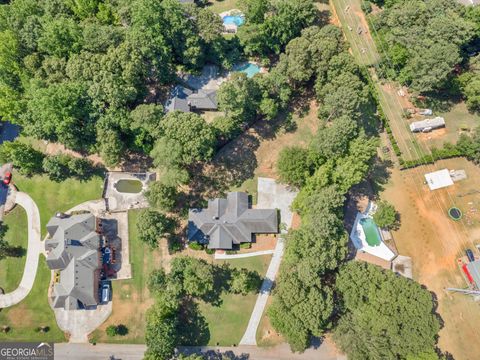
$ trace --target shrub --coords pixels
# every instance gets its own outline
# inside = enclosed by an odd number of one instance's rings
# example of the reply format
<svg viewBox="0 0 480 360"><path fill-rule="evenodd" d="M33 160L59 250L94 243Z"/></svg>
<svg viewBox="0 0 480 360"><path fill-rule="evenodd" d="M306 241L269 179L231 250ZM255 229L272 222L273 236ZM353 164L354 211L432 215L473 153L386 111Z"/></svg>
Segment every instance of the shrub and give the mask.
<svg viewBox="0 0 480 360"><path fill-rule="evenodd" d="M204 248L204 246L195 241L191 242L190 241L189 245L188 245L190 249L195 250L203 250Z"/></svg>
<svg viewBox="0 0 480 360"><path fill-rule="evenodd" d="M116 331L118 335L123 336L127 335L128 333L128 329L125 325L121 324L120 324L116 327Z"/></svg>
<svg viewBox="0 0 480 360"><path fill-rule="evenodd" d="M205 252L210 255L214 254L215 253L215 249L213 249L205 248Z"/></svg>
<svg viewBox="0 0 480 360"><path fill-rule="evenodd" d="M113 337L117 335L117 327L114 325L109 325L106 329L106 333L109 337Z"/></svg>
<svg viewBox="0 0 480 360"><path fill-rule="evenodd" d="M247 242L243 243L241 243L240 246L241 249L250 249L251 247L251 243Z"/></svg>

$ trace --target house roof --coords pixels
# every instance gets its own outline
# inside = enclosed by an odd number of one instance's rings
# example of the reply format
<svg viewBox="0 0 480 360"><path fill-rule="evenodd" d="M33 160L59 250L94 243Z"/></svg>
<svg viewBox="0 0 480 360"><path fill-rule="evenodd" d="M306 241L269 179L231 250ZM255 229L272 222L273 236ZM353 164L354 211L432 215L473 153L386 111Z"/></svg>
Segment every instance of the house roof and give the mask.
<svg viewBox="0 0 480 360"><path fill-rule="evenodd" d="M193 93L190 89L180 86L175 86L172 90L168 99L165 104L165 110L168 112L174 111L176 110L184 112L190 112L190 108L188 99L186 98Z"/></svg>
<svg viewBox="0 0 480 360"><path fill-rule="evenodd" d="M449 169L444 169L430 173L428 173L424 175L427 183L430 189L430 190L434 190L453 185L454 183L448 170Z"/></svg>
<svg viewBox="0 0 480 360"><path fill-rule="evenodd" d="M411 131L416 131L420 130L420 131L426 128L436 128L445 126L445 121L443 117L434 117L436 118L428 119L411 123L410 126Z"/></svg>
<svg viewBox="0 0 480 360"><path fill-rule="evenodd" d="M478 288L480 288L480 260L475 260L477 261L467 263L467 268L475 283Z"/></svg>
<svg viewBox="0 0 480 360"><path fill-rule="evenodd" d="M216 90L211 89L207 89L203 90L202 89L188 96L188 102L190 106L197 109L212 110L217 109L218 106Z"/></svg>
<svg viewBox="0 0 480 360"><path fill-rule="evenodd" d="M71 215L66 218L52 217L47 225L49 236L45 243L45 247L48 253L47 258L47 263L50 269L60 270L60 281L54 285L53 294L53 301L54 307L63 307L68 310L79 309L79 302L85 306L89 306L97 304L98 277L97 272L100 268L99 254L100 242L100 235L95 232L96 220L92 214Z"/></svg>
<svg viewBox="0 0 480 360"><path fill-rule="evenodd" d="M209 200L207 209L190 209L187 235L189 240L207 244L209 249L231 249L233 245L252 241L252 234L257 233L278 233L278 228L277 209L249 209L248 196L245 192L233 192L228 194L226 199L220 198Z"/></svg>

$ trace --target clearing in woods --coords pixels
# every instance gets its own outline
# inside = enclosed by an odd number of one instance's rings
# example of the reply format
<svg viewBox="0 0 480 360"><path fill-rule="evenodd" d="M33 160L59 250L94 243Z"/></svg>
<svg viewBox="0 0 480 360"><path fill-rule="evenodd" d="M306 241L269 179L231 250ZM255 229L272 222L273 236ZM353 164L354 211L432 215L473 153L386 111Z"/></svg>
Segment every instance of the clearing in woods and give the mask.
<svg viewBox="0 0 480 360"><path fill-rule="evenodd" d="M388 184L381 197L394 205L401 216L401 228L393 234L400 254L412 257L413 263L414 279L434 293L438 302L438 312L445 323L440 332L439 345L442 351L451 353L456 359L477 359L480 352L478 324L480 320L479 304L473 301L472 297L444 291L446 287L466 288L466 284L459 269L456 264L457 258L464 255L467 248L472 249L478 258L480 255L474 245L480 243L480 195L478 191L480 187L480 168L465 159L458 158L438 161L435 165L424 166L404 171L393 170ZM424 173L444 169L466 170L468 178L456 183L452 186L431 192L424 183ZM461 209L465 215L461 221L456 222L448 218L447 209L454 205Z"/></svg>

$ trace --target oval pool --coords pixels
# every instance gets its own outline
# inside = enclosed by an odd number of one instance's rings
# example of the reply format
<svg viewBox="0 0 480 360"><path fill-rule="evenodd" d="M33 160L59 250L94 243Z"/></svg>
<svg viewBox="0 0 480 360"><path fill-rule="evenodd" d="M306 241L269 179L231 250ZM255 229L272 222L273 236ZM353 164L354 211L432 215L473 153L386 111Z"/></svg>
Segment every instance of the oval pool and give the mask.
<svg viewBox="0 0 480 360"><path fill-rule="evenodd" d="M228 15L223 17L223 24L226 25L233 25L240 26L244 24L245 20L243 16L237 15Z"/></svg>
<svg viewBox="0 0 480 360"><path fill-rule="evenodd" d="M141 181L133 179L121 179L114 184L115 189L119 192L124 193L139 193L142 191L143 185Z"/></svg>
<svg viewBox="0 0 480 360"><path fill-rule="evenodd" d="M257 64L250 62L234 65L233 70L234 71L246 73L248 78L251 78L256 74L260 72L260 68Z"/></svg>

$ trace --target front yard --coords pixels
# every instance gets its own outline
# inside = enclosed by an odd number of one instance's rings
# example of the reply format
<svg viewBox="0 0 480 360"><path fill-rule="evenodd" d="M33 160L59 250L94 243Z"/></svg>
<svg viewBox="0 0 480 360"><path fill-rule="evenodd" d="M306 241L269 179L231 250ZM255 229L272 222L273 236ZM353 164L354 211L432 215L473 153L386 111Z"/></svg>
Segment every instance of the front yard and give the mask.
<svg viewBox="0 0 480 360"><path fill-rule="evenodd" d="M7 333L0 333L0 341L50 341L61 342L66 340L63 333L57 326L54 315L48 303L47 294L51 273L47 266L45 258L41 255L34 285L28 296L20 303L12 307L4 309L0 312L0 326L8 326L12 329ZM35 176L28 178L15 173L13 179L18 189L30 195L38 205L41 219L42 230L45 234L45 226L51 216L57 211L65 211L74 206L86 201L100 198L102 191L102 179L94 177L91 181L82 182L72 179L59 183L53 182L45 176ZM5 218L10 227L11 231L15 231L15 241L26 238L26 219L20 210L16 209L13 213ZM20 259L13 259L18 261L17 266L4 266L4 262L0 262L1 270L0 278L12 279L9 285L11 291L19 281L23 272L23 263L20 269ZM37 327L48 327L48 331L43 333L38 331Z"/></svg>

